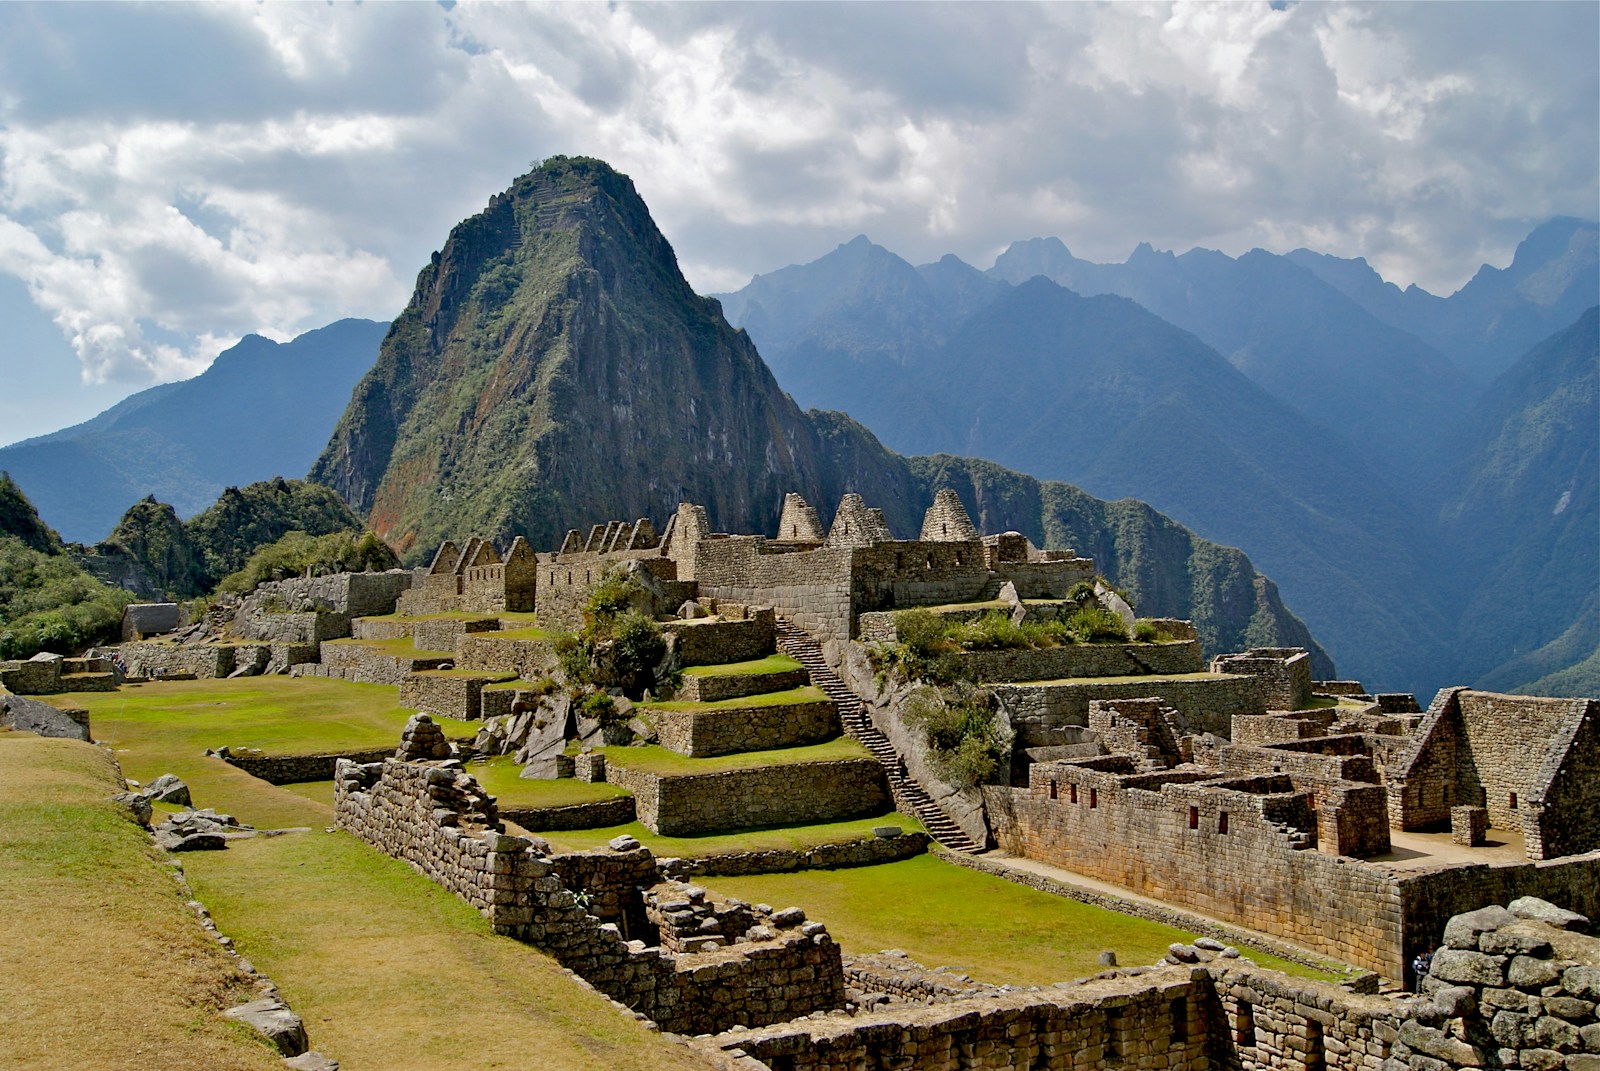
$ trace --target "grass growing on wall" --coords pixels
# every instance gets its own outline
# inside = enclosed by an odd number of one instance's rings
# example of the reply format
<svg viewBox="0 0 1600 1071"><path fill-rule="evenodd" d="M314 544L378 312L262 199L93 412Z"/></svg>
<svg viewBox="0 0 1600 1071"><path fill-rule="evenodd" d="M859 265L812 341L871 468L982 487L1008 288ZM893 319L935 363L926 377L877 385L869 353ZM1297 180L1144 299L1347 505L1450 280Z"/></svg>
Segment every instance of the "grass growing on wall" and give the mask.
<svg viewBox="0 0 1600 1071"><path fill-rule="evenodd" d="M897 947L928 968L950 965L988 983L1042 985L1091 975L1101 970L1096 958L1102 950L1113 950L1122 966L1150 965L1163 957L1170 942L1194 940L1194 934L1042 892L951 864L929 855L889 864L845 870L705 879L719 893L778 907L801 905L809 917L824 923L846 953L865 954ZM1255 962L1296 975L1329 979L1330 975L1269 956L1248 953Z"/></svg>
<svg viewBox="0 0 1600 1071"><path fill-rule="evenodd" d="M799 688L707 702L681 701L670 701L654 702L640 705L643 711L657 710L677 712L688 711L699 711L708 712L823 702L829 701L827 695L819 688L807 685Z"/></svg>
<svg viewBox="0 0 1600 1071"><path fill-rule="evenodd" d="M107 753L89 744L0 731L0 901L5 904L0 950L0 1067L52 1071L159 1066L177 1071L281 1069L277 1054L221 1015L221 1010L255 996L216 944L205 935L141 829L109 797L122 788Z"/></svg>
<svg viewBox="0 0 1600 1071"><path fill-rule="evenodd" d="M556 807L598 801L628 795L626 789L607 783L592 783L572 778L550 779L525 779L520 777L522 766L507 755L469 764L464 768L487 791L496 797L500 808Z"/></svg>

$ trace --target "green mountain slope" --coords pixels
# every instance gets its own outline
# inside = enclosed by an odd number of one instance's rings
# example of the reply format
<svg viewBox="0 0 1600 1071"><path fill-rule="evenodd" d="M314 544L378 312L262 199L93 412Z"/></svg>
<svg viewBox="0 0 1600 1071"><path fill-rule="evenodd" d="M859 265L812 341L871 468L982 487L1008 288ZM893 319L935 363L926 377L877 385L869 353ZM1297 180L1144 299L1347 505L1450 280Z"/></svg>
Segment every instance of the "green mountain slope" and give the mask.
<svg viewBox="0 0 1600 1071"><path fill-rule="evenodd" d="M1445 560L1455 563L1455 599L1449 608L1460 626L1459 652L1463 667L1497 666L1481 679L1485 686L1518 687L1590 658L1600 644L1596 602L1600 586L1600 344L1600 309L1592 308L1574 324L1534 347L1495 382L1446 448L1455 461L1440 477L1431 495L1444 536Z"/></svg>
<svg viewBox="0 0 1600 1071"><path fill-rule="evenodd" d="M701 502L724 531L772 531L785 491L799 491L826 513L845 491L857 491L884 512L893 532L913 536L938 487L956 485L978 517L1053 543L1069 537L1099 549L1107 574L1142 598L1142 612L1193 617L1213 649L1249 642L1308 642L1326 673L1333 666L1242 553L1207 542L1141 504L1106 503L984 463L899 457L843 413L802 412L778 385L745 333L728 326L717 302L693 294L629 180L598 161L558 158L522 177L483 212L459 225L420 276L413 299L391 330L311 476L340 492L393 545L417 561L446 537L526 535L536 547L556 546L565 530L609 518L666 517L682 499ZM984 512L999 500L1015 505L1008 513Z"/></svg>

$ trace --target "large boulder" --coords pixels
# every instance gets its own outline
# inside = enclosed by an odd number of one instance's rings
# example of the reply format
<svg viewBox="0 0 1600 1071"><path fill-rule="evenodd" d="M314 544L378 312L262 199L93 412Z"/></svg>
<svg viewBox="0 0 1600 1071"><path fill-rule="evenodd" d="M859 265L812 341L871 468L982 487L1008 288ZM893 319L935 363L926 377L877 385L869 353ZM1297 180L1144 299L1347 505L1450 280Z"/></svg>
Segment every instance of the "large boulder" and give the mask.
<svg viewBox="0 0 1600 1071"><path fill-rule="evenodd" d="M0 694L0 729L6 728L33 733L40 736L90 741L87 715L80 715L81 720L45 702L14 695Z"/></svg>

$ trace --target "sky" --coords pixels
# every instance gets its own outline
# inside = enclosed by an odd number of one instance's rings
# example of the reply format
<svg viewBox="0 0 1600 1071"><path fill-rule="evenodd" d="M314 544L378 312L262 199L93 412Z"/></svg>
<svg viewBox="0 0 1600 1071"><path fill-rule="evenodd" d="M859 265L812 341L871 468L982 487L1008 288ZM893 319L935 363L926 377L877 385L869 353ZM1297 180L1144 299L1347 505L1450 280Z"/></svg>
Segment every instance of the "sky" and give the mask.
<svg viewBox="0 0 1600 1071"><path fill-rule="evenodd" d="M985 269L1012 240L1057 235L1081 258L1122 262L1140 241L1160 249L1313 250L1366 259L1390 281L1448 295L1484 264L1507 265L1518 240L1551 215L1596 216L1600 199L1600 3L1311 4L1239 2L1220 4L358 4L0 4L0 445L76 423L139 388L196 374L248 332L283 340L348 315L390 321L408 300L416 274L455 225L538 161L555 154L599 156L632 177L696 289L736 290L755 274L814 259L860 233L918 264L951 252Z"/></svg>

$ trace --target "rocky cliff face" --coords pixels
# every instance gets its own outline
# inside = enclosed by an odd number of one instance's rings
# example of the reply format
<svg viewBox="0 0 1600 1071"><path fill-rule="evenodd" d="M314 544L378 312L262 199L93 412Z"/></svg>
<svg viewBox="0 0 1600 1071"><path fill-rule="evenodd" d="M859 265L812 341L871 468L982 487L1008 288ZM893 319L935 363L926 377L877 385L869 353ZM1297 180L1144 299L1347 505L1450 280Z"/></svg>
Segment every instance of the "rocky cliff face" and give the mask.
<svg viewBox="0 0 1600 1071"><path fill-rule="evenodd" d="M1134 507L1104 503L1064 484L1046 484L987 463L899 457L844 414L802 411L779 386L744 332L729 327L717 302L694 294L629 179L596 160L556 158L518 180L479 214L457 226L426 269L310 476L336 489L396 549L417 561L446 538L525 535L536 548L555 547L565 530L612 518L650 517L659 523L684 500L705 504L718 530L771 532L786 492L797 490L826 514L847 490L882 508L895 535L914 538L937 489L953 485L990 532L1013 527L1050 546L1067 539L1104 554L1103 569L1142 601L1142 613L1192 616L1213 649L1256 643L1305 643L1331 674L1332 664L1241 552L1209 543L1140 503L1138 521L1110 518ZM1078 504L1076 512L1050 505L1066 499ZM1090 526L1111 525L1090 539Z"/></svg>

